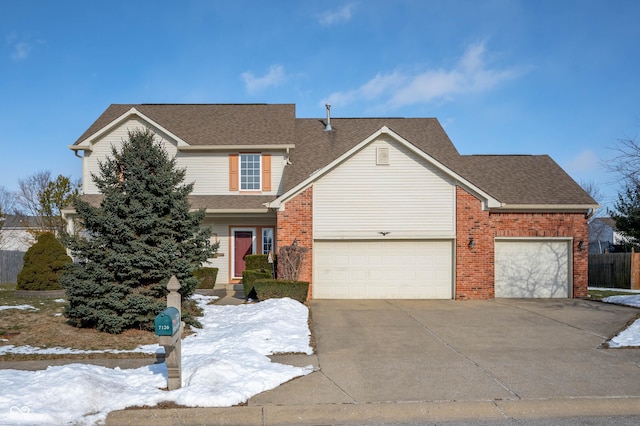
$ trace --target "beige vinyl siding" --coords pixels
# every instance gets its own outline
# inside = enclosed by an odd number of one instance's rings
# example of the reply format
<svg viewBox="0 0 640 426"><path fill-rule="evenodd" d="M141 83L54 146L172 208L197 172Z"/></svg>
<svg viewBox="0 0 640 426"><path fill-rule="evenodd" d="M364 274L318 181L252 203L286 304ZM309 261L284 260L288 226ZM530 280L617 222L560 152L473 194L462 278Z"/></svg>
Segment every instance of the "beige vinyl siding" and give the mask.
<svg viewBox="0 0 640 426"><path fill-rule="evenodd" d="M230 194L229 185L229 152L206 151L186 152L177 150L177 143L157 129L152 128L158 140L162 140L165 148L170 156L175 157L177 167L186 169L185 183L194 183L193 195L221 195ZM128 140L128 132L135 129L143 129L148 126L138 119L132 118L105 135L92 145L92 151L85 151L83 162L83 194L97 194L98 190L91 178L91 173L99 174L99 162L111 156L111 146L120 147L123 140ZM271 151L264 154L270 154L271 162L271 181L270 190L261 192L266 195L277 195L282 189L282 178L285 161L285 152Z"/></svg>
<svg viewBox="0 0 640 426"><path fill-rule="evenodd" d="M92 152L85 152L83 163L83 193L88 194L97 194L98 190L91 177L91 174L99 175L99 162L103 162L107 157L111 157L112 151L112 146L119 148L124 140L128 140L128 132L138 129L142 130L148 127L141 120L134 118L128 120L104 136L92 145ZM167 138L165 137L165 146L170 156L175 156L177 152L175 144L167 143ZM157 134L156 139L163 136L155 129L151 129Z"/></svg>
<svg viewBox="0 0 640 426"><path fill-rule="evenodd" d="M229 194L228 163L228 154L220 152L178 152L176 160L177 166L186 169L185 183L189 183L194 182L194 188L191 195Z"/></svg>
<svg viewBox="0 0 640 426"><path fill-rule="evenodd" d="M380 232L388 232L387 239L408 238L453 238L455 231L455 187L451 179L398 143L384 136L366 147L317 181L313 188L313 201L314 239L330 239L353 238L359 239L380 238ZM377 165L377 147L389 147L389 165Z"/></svg>

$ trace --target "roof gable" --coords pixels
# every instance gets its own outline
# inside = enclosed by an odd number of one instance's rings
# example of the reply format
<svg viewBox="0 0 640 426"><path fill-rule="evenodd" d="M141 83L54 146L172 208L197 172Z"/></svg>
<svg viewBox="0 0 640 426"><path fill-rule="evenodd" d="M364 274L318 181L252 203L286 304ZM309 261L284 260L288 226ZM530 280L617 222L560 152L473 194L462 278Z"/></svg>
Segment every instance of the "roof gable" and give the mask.
<svg viewBox="0 0 640 426"><path fill-rule="evenodd" d="M449 176L459 184L482 200L483 204L488 207L500 207L500 202L478 187L469 182L462 176L458 174L417 146L411 143L387 127L383 126L375 132L327 164L320 168L312 171L307 177L287 191L279 198L270 203L270 207L277 208L321 177L329 173L336 167L372 143L380 136L384 134L390 136L396 141L404 146L415 155L424 160L444 174ZM300 157L300 153L297 153L296 158L291 160L293 166ZM314 157L317 161L318 156L317 153ZM340 147L344 149L345 145ZM445 154L444 158L448 158ZM301 158L309 158L305 156Z"/></svg>
<svg viewBox="0 0 640 426"><path fill-rule="evenodd" d="M417 118L413 119L393 118L331 118L332 131L325 131L325 123L318 119L296 119L295 146L291 156L291 164L287 166L284 185L284 191L289 190L307 178L313 172L320 169L340 157L383 127L387 127L402 138L443 164L448 164L460 155L440 125L437 119L431 118Z"/></svg>

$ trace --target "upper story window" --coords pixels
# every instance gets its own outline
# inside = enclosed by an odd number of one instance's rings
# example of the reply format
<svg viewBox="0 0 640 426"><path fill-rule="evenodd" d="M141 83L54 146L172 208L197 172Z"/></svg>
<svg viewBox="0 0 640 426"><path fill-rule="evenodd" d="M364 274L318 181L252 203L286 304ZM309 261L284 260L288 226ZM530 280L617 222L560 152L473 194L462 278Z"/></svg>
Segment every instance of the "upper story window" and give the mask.
<svg viewBox="0 0 640 426"><path fill-rule="evenodd" d="M261 154L240 154L240 190L252 190L261 191Z"/></svg>
<svg viewBox="0 0 640 426"><path fill-rule="evenodd" d="M229 155L229 191L247 191L251 192L258 191L271 191L271 181L272 177L271 168L271 155L267 153L243 153Z"/></svg>

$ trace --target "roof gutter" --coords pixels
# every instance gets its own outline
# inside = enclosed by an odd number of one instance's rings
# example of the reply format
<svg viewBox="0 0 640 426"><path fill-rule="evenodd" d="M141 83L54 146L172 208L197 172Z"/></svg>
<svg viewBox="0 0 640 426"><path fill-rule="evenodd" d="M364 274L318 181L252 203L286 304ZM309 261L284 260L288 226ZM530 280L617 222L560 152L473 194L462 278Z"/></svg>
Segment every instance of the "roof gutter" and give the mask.
<svg viewBox="0 0 640 426"><path fill-rule="evenodd" d="M542 212L549 211L560 212L558 211L567 212L578 212L582 213L586 212L592 215L595 210L601 206L597 204L503 204L502 207L492 208L489 210L504 212Z"/></svg>
<svg viewBox="0 0 640 426"><path fill-rule="evenodd" d="M255 150L287 150L295 148L295 144L268 144L266 145L200 145L178 146L178 151L227 151L232 150L232 151Z"/></svg>

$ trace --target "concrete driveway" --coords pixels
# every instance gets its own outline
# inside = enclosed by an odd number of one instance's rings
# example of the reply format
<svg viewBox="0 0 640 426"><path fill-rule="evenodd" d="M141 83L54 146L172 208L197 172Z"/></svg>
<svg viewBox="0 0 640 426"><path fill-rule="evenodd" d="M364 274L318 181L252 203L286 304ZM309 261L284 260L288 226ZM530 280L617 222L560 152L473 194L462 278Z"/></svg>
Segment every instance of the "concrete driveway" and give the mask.
<svg viewBox="0 0 640 426"><path fill-rule="evenodd" d="M604 349L601 345L639 314L638 309L581 300L563 299L551 300L545 299L523 300L499 299L488 301L414 301L410 300L372 301L311 301L311 310L316 348L315 355L283 355L271 357L277 362L301 366L314 365L316 371L251 398L246 406L208 409L128 410L112 413L107 424L189 424L201 422L208 424L368 424L481 419L489 420L616 415L640 415L640 349Z"/></svg>
<svg viewBox="0 0 640 426"><path fill-rule="evenodd" d="M483 401L511 401L586 398L619 398L640 397L640 349L604 349L602 345L639 314L638 309L576 299L498 299L489 301L381 300L320 300L310 302L317 353L317 371L250 399L249 405L342 404ZM277 362L288 362L285 356Z"/></svg>

